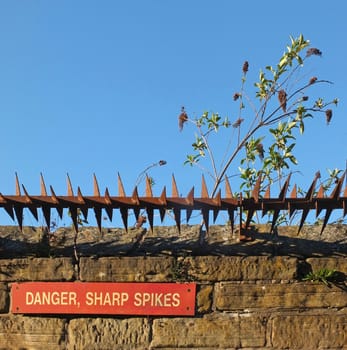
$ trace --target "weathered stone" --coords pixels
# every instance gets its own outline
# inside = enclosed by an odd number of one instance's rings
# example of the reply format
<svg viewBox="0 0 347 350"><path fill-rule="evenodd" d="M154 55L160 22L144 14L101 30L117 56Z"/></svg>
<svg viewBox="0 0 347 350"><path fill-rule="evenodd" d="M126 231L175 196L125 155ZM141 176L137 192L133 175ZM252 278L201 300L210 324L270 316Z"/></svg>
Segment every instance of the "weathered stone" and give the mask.
<svg viewBox="0 0 347 350"><path fill-rule="evenodd" d="M328 287L324 284L312 283L276 284L241 284L229 282L216 283L215 292L215 309L225 311L261 309L286 308L341 308L347 306L347 293L343 290L334 286Z"/></svg>
<svg viewBox="0 0 347 350"><path fill-rule="evenodd" d="M75 275L73 263L71 258L23 258L19 259L5 259L1 260L1 266L0 281L50 281L73 280Z"/></svg>
<svg viewBox="0 0 347 350"><path fill-rule="evenodd" d="M26 316L2 316L0 319L0 349L13 350L24 349L47 350L47 349L52 350L65 349L66 347L65 331L66 321L62 319L54 318L24 317Z"/></svg>
<svg viewBox="0 0 347 350"><path fill-rule="evenodd" d="M316 272L322 269L326 269L335 270L344 274L347 275L347 258L345 257L341 258L327 257L324 257L320 258L307 258L306 260L307 264L309 264L313 272Z"/></svg>
<svg viewBox="0 0 347 350"><path fill-rule="evenodd" d="M99 318L93 319L84 318L82 319L74 319L70 321L68 328L68 339L67 350L77 350L82 349L86 350L103 349L112 349L133 350L137 349L141 350L148 349L150 338L150 326L148 320L144 318L114 319L106 318L107 319Z"/></svg>
<svg viewBox="0 0 347 350"><path fill-rule="evenodd" d="M242 317L237 314L214 314L198 318L155 319L153 323L153 340L151 344L153 348L160 348L164 347L171 348L189 348L194 349L199 348L218 348L227 349L240 348L244 343L247 347L250 344L255 347L263 346L265 343L265 327L257 316Z"/></svg>
<svg viewBox="0 0 347 350"><path fill-rule="evenodd" d="M9 289L7 285L3 283L0 283L0 313L7 313L9 309L9 299L10 301L9 294Z"/></svg>
<svg viewBox="0 0 347 350"><path fill-rule="evenodd" d="M310 350L321 349L347 349L347 313L342 314L334 313L324 315L320 312L315 313L306 314L278 315L271 319L270 326L272 330L271 337L271 344L274 349L306 349Z"/></svg>
<svg viewBox="0 0 347 350"><path fill-rule="evenodd" d="M200 313L205 313L210 311L211 309L212 303L212 299L213 285L203 285L199 287L196 298L197 307L197 311Z"/></svg>
<svg viewBox="0 0 347 350"><path fill-rule="evenodd" d="M82 281L102 281L135 282L163 282L171 280L173 268L175 264L175 259L170 257L115 257L113 258L101 258L97 259L85 258L80 258L80 277Z"/></svg>
<svg viewBox="0 0 347 350"><path fill-rule="evenodd" d="M228 257L222 256L205 256L201 257L189 257L185 258L186 264L190 266L189 272L189 276L195 280L204 281L221 281L244 280L290 280L294 279L297 273L297 259L288 257L276 257L260 256L238 257L232 256Z"/></svg>

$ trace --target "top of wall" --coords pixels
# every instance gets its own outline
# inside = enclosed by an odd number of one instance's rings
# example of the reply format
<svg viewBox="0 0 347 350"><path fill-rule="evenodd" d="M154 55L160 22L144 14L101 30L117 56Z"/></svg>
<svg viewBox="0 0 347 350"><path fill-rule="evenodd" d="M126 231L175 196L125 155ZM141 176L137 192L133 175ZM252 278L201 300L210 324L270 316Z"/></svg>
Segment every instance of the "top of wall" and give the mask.
<svg viewBox="0 0 347 350"><path fill-rule="evenodd" d="M80 256L152 256L169 255L176 256L199 255L274 255L286 255L299 257L324 256L347 256L347 225L328 225L322 234L320 225L306 226L298 233L298 227L283 226L278 228L278 235L269 234L270 227L266 225L253 226L247 233L254 240L245 242L239 240L237 227L232 235L230 226L211 226L209 235L205 235L203 242L199 242L199 226L182 225L182 229L180 235L174 226L166 226L154 227L153 232L144 228L125 230L121 228L104 228L100 234L96 227L82 227L77 236L77 251ZM22 232L15 226L0 226L0 258L5 258L29 256L74 256L74 230L68 227L59 228L53 233L48 233L40 227L24 227Z"/></svg>

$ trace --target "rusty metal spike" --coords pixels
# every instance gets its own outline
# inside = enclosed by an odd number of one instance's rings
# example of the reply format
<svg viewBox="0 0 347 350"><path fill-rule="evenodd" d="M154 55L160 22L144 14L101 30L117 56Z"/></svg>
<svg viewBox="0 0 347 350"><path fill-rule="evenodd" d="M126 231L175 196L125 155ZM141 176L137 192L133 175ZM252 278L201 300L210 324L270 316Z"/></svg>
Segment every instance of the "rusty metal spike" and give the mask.
<svg viewBox="0 0 347 350"><path fill-rule="evenodd" d="M325 215L321 230L320 234L322 234L327 224L333 209L329 208L327 209L326 210L326 215Z"/></svg>
<svg viewBox="0 0 347 350"><path fill-rule="evenodd" d="M219 210L218 209L214 209L213 212L213 223L215 223L219 213Z"/></svg>
<svg viewBox="0 0 347 350"><path fill-rule="evenodd" d="M43 214L48 230L50 230L50 226L51 226L50 222L51 216L51 211L49 206L44 205L43 207L42 205L42 210Z"/></svg>
<svg viewBox="0 0 347 350"><path fill-rule="evenodd" d="M254 187L252 191L252 195L251 195L254 199L256 203L259 201L259 195L260 191L261 181L262 179L260 174L259 176Z"/></svg>
<svg viewBox="0 0 347 350"><path fill-rule="evenodd" d="M319 176L318 177L317 173L313 181L306 194L305 199L310 200L312 200L314 193L315 188L317 180L318 180Z"/></svg>
<svg viewBox="0 0 347 350"><path fill-rule="evenodd" d="M123 207L121 207L120 210L122 220L123 224L124 227L126 232L128 231L128 209ZM137 220L139 216L139 212L137 213L135 213L136 220ZM135 212L135 209L134 210Z"/></svg>
<svg viewBox="0 0 347 350"><path fill-rule="evenodd" d="M221 207L221 191L220 189L214 199L215 201L215 205L218 207L213 209L213 222L215 223L216 220L220 209Z"/></svg>
<svg viewBox="0 0 347 350"><path fill-rule="evenodd" d="M61 220L63 216L63 209L59 204L59 200L54 191L53 187L51 185L50 188L52 201L56 203L56 207L55 207L57 211L60 218Z"/></svg>
<svg viewBox="0 0 347 350"><path fill-rule="evenodd" d="M284 203L286 195L288 189L291 176L291 173L290 173L285 182L280 192L278 199L279 200ZM274 231L274 230L278 217L279 217L280 209L275 209L273 213L273 214L270 231L272 234ZM291 210L291 209L292 208L288 209Z"/></svg>
<svg viewBox="0 0 347 350"><path fill-rule="evenodd" d="M110 221L112 221L113 214L113 210L111 206L110 206L112 203L109 193L109 192L107 187L105 191L105 196L104 196L106 204L105 209L106 212Z"/></svg>
<svg viewBox="0 0 347 350"><path fill-rule="evenodd" d="M85 204L85 201L82 194L80 187L78 185L77 194L77 198L80 203Z"/></svg>
<svg viewBox="0 0 347 350"><path fill-rule="evenodd" d="M220 188L217 194L214 198L214 203L216 207L217 205L220 209L221 205L221 191Z"/></svg>
<svg viewBox="0 0 347 350"><path fill-rule="evenodd" d="M131 199L134 204L139 205L140 203L138 194L137 187L135 186ZM137 216L136 217L137 219Z"/></svg>
<svg viewBox="0 0 347 350"><path fill-rule="evenodd" d="M323 198L325 197L324 192L324 187L325 186L321 185L317 193L316 198Z"/></svg>
<svg viewBox="0 0 347 350"><path fill-rule="evenodd" d="M108 188L106 188L105 191L105 196L104 194L105 201L107 205L111 205L112 203L109 192Z"/></svg>
<svg viewBox="0 0 347 350"><path fill-rule="evenodd" d="M233 195L229 181L227 176L225 176L225 194L226 198L233 198Z"/></svg>
<svg viewBox="0 0 347 350"><path fill-rule="evenodd" d="M336 201L339 198L341 191L345 175L345 173L343 173L343 174L339 180L338 180L337 184L329 197L329 199ZM322 234L327 224L333 209L331 208L327 208L326 211L326 215L325 215L321 231L321 235Z"/></svg>
<svg viewBox="0 0 347 350"><path fill-rule="evenodd" d="M297 198L297 185L295 184L292 191L291 192L290 198Z"/></svg>
<svg viewBox="0 0 347 350"><path fill-rule="evenodd" d="M69 175L67 173L67 195L70 196L74 196L74 195L71 182Z"/></svg>
<svg viewBox="0 0 347 350"><path fill-rule="evenodd" d="M20 196L21 194L19 182L18 176L16 171L15 176L15 188L16 196Z"/></svg>
<svg viewBox="0 0 347 350"><path fill-rule="evenodd" d="M322 206L321 208L319 200L320 199L325 197L324 192L324 187L325 186L321 185L318 192L316 196L316 199L319 199L315 201L316 212L316 216L317 218L322 210Z"/></svg>
<svg viewBox="0 0 347 350"><path fill-rule="evenodd" d="M266 193L265 191L264 197L265 199L269 199L270 197L270 186L267 186Z"/></svg>
<svg viewBox="0 0 347 350"><path fill-rule="evenodd" d="M98 229L101 234L102 228L102 223L101 225L102 217L102 209L99 207L94 207L94 212L97 224Z"/></svg>
<svg viewBox="0 0 347 350"><path fill-rule="evenodd" d="M229 219L231 226L231 232L233 235L234 229L234 209L230 209L229 207L228 212Z"/></svg>
<svg viewBox="0 0 347 350"><path fill-rule="evenodd" d="M125 197L126 195L125 193L123 184L119 173L118 174L118 196L121 197Z"/></svg>
<svg viewBox="0 0 347 350"><path fill-rule="evenodd" d="M44 174L40 173L40 190L41 196L47 196L46 186L44 180L43 175Z"/></svg>
<svg viewBox="0 0 347 350"><path fill-rule="evenodd" d="M83 215L85 221L87 221L88 215L88 208L89 207L85 206L85 201L83 197L82 193L80 189L80 187L78 187L77 192L77 197L78 201L82 204L79 208L81 211Z"/></svg>
<svg viewBox="0 0 347 350"><path fill-rule="evenodd" d="M307 216L309 212L309 209L303 209L303 211L299 226L298 232L299 234L303 226Z"/></svg>
<svg viewBox="0 0 347 350"><path fill-rule="evenodd" d="M275 210L273 214L272 220L271 224L270 233L273 233L274 231L275 226L278 218L279 216L280 211L279 210Z"/></svg>
<svg viewBox="0 0 347 350"><path fill-rule="evenodd" d="M146 210L147 215L150 228L151 232L153 232L154 216L154 211L152 207L147 207Z"/></svg>
<svg viewBox="0 0 347 350"><path fill-rule="evenodd" d="M93 174L93 195L97 197L100 197L100 192L98 182L95 174Z"/></svg>
<svg viewBox="0 0 347 350"><path fill-rule="evenodd" d="M28 203L27 207L32 214L36 220L37 222L38 220L38 215L37 208L32 205L33 203L31 198L25 188L23 184L22 185L23 191L26 198L26 202Z"/></svg>
<svg viewBox="0 0 347 350"><path fill-rule="evenodd" d="M138 219L140 215L140 208L138 207L134 207L133 209L136 220L138 220ZM125 209L121 207L120 210L122 215L122 209ZM124 224L124 219L123 222Z"/></svg>
<svg viewBox="0 0 347 350"><path fill-rule="evenodd" d="M146 188L145 193L146 191L146 197L153 197L151 182L150 178L146 175Z"/></svg>
<svg viewBox="0 0 347 350"><path fill-rule="evenodd" d="M285 182L280 192L279 196L279 200L284 201L285 199L286 194L288 189L291 176L291 173L290 173Z"/></svg>
<svg viewBox="0 0 347 350"><path fill-rule="evenodd" d="M338 181L334 189L329 198L336 200L339 198L341 191L345 175L345 173L343 173L343 174L339 180Z"/></svg>
<svg viewBox="0 0 347 350"><path fill-rule="evenodd" d="M249 209L247 213L247 216L245 224L245 228L246 230L248 229L250 224L255 211L254 209Z"/></svg>
<svg viewBox="0 0 347 350"><path fill-rule="evenodd" d="M23 184L22 183L22 187L24 194L24 195L26 198L26 202L28 203L32 203L32 201L30 197Z"/></svg>
<svg viewBox="0 0 347 350"><path fill-rule="evenodd" d="M207 234L209 231L209 210L204 208L201 211L204 223L206 230Z"/></svg>
<svg viewBox="0 0 347 350"><path fill-rule="evenodd" d="M75 230L76 233L78 233L78 215L77 208L76 206L73 206L69 207L69 210L71 218L73 222L73 226Z"/></svg>
<svg viewBox="0 0 347 350"><path fill-rule="evenodd" d="M163 208L159 208L160 219L162 223L163 222L165 218L166 210Z"/></svg>
<svg viewBox="0 0 347 350"><path fill-rule="evenodd" d="M173 208L174 218L176 225L177 228L179 233L181 233L181 210L178 208Z"/></svg>
<svg viewBox="0 0 347 350"><path fill-rule="evenodd" d="M13 209L13 206L11 204L7 204L7 201L5 197L0 193L0 198L4 204L2 205L5 210L9 216L10 216L12 220L15 220Z"/></svg>
<svg viewBox="0 0 347 350"><path fill-rule="evenodd" d="M317 181L320 176L320 174L321 173L317 172L313 181L306 194L305 199L310 202L311 202L313 197L316 184ZM305 208L303 211L299 226L298 233L300 233L310 209Z"/></svg>
<svg viewBox="0 0 347 350"><path fill-rule="evenodd" d="M179 197L179 193L177 187L176 181L174 176L172 173L172 197Z"/></svg>
<svg viewBox="0 0 347 350"><path fill-rule="evenodd" d="M52 200L57 204L59 203L59 201L52 186L50 186L51 196Z"/></svg>
<svg viewBox="0 0 347 350"><path fill-rule="evenodd" d="M193 210L192 209L188 209L187 207L186 212L186 219L187 223L188 223L191 217Z"/></svg>
<svg viewBox="0 0 347 350"><path fill-rule="evenodd" d="M166 189L165 185L163 189L163 190L159 199L160 199L161 204L165 206L167 205Z"/></svg>
<svg viewBox="0 0 347 350"><path fill-rule="evenodd" d="M209 198L208 192L205 180L204 175L202 175L202 181L201 194L201 198Z"/></svg>
<svg viewBox="0 0 347 350"><path fill-rule="evenodd" d="M20 231L23 231L23 207L21 206L14 206L14 210L15 214L18 224L18 225L20 229Z"/></svg>
<svg viewBox="0 0 347 350"><path fill-rule="evenodd" d="M193 206L194 204L194 187L193 187L188 194L186 198L186 203L189 205Z"/></svg>

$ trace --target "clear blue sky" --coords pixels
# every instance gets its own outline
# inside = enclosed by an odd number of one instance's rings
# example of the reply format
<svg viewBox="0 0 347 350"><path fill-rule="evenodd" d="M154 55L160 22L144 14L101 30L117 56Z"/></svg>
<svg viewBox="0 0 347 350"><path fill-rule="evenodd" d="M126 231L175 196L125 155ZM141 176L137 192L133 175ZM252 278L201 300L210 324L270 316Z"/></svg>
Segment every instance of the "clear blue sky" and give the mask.
<svg viewBox="0 0 347 350"><path fill-rule="evenodd" d="M346 79L347 75L345 35L347 31L346 4L342 1L292 1L283 5L276 1L210 1L202 0L92 1L88 0L32 1L0 1L0 110L1 126L0 149L0 193L14 194L15 171L30 194L39 194L39 176L42 171L47 185L52 185L58 195L66 195L66 172L70 175L74 189L80 186L84 194L92 194L92 174L96 173L102 193L108 187L112 196L117 194L116 173L121 173L126 192L130 194L140 172L151 164L163 159L167 161L167 166L153 168L150 174L157 181L153 191L158 195L165 184L171 194L171 173L175 174L179 189L184 196L193 185L200 192L201 171L183 165L194 135L193 128L186 128L181 134L178 130L177 119L181 106L185 106L190 116L198 116L205 110L217 112L232 119L237 113L237 106L232 99L233 93L239 89L242 63L248 59L250 66L249 85L255 81L260 69L269 64L275 64L289 42L289 35L297 36L301 33L323 52L323 57L313 57L309 68L313 75L333 81L335 85L323 87L321 92L329 98L338 97L340 102L334 113L331 125L327 127L323 117L308 121L305 137L298 140L297 156L302 174L297 180L302 187L308 186L317 170L326 175L326 168L344 168L347 155L346 105L347 101ZM28 219L25 224L35 224L34 219ZM139 190L141 195L144 189L142 182Z"/></svg>

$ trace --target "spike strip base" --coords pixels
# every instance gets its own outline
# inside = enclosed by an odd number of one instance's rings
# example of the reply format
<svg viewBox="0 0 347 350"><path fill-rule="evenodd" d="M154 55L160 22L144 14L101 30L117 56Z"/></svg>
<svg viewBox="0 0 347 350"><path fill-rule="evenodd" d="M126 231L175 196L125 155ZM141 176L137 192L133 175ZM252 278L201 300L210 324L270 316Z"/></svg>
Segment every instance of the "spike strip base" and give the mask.
<svg viewBox="0 0 347 350"><path fill-rule="evenodd" d="M318 177L315 177L305 197L297 197L295 185L290 196L286 198L290 177L288 177L277 198L272 198L268 187L264 196L260 197L261 178L259 178L252 192L251 198L236 197L232 194L230 184L226 177L225 182L225 196L223 197L220 192L213 198L209 197L204 177L202 177L201 194L200 198L194 195L194 188L184 197L179 196L175 178L172 178L172 197L167 197L165 187L159 197L153 197L150 181L146 178L146 196L140 197L136 186L131 196L126 196L120 176L118 174L118 196L110 196L107 187L104 196L100 195L99 186L94 174L94 194L90 196L84 196L79 187L76 195L74 195L69 175L67 179L67 196L57 196L51 186L51 195L47 194L44 178L41 174L41 195L30 195L22 185L24 194L21 193L18 177L16 173L16 195L4 195L0 193L0 205L13 220L17 220L20 230L23 226L23 211L26 207L38 221L38 210L41 208L47 227L50 227L51 209L57 210L58 214L62 219L64 208L68 210L77 233L81 214L87 219L89 209L93 210L99 230L101 230L102 210L106 211L108 218L112 220L113 210L119 210L125 229L128 230L128 220L129 210L133 211L137 219L142 211L146 211L150 228L153 229L154 219L154 210L158 210L162 222L168 209L173 212L177 228L180 232L181 214L182 209L187 212L186 218L188 222L192 212L196 210L201 211L205 226L208 232L210 211L212 211L214 222L220 210L228 213L232 231L234 227L235 212L241 213L246 211L247 215L244 225L247 229L255 212L261 211L263 216L271 211L272 217L271 231L273 231L280 212L287 211L291 217L296 211L301 210L302 214L299 227L300 231L309 212L315 209L317 217L323 209L325 213L321 233L326 226L333 210L343 209L343 218L347 213L347 185L342 194L342 189L345 173L339 178L330 196L324 196L323 186L315 195L315 188Z"/></svg>

